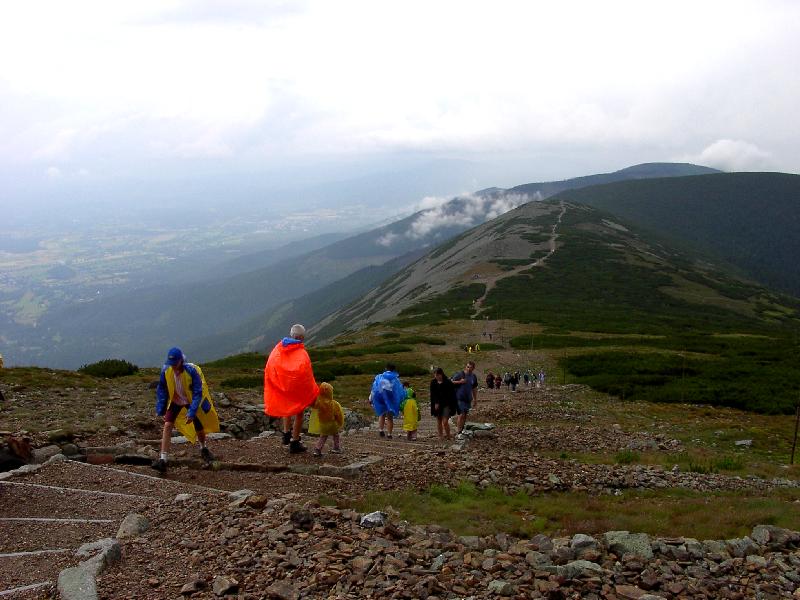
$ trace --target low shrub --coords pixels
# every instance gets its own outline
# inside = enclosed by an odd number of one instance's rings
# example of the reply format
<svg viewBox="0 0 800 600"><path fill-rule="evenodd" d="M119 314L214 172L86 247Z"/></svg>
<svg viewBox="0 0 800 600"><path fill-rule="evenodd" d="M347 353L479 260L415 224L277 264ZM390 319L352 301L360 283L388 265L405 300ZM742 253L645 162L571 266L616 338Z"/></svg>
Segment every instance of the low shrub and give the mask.
<svg viewBox="0 0 800 600"><path fill-rule="evenodd" d="M615 456L615 460L617 464L627 464L638 463L640 459L640 456L637 452L627 449L619 451Z"/></svg>
<svg viewBox="0 0 800 600"><path fill-rule="evenodd" d="M255 388L262 387L264 383L264 377L259 375L260 376L239 376L227 378L221 381L220 385L224 388Z"/></svg>
<svg viewBox="0 0 800 600"><path fill-rule="evenodd" d="M83 365L78 370L79 372L97 377L114 378L131 375L139 371L139 367L136 365L127 361L119 359L105 359L98 362Z"/></svg>

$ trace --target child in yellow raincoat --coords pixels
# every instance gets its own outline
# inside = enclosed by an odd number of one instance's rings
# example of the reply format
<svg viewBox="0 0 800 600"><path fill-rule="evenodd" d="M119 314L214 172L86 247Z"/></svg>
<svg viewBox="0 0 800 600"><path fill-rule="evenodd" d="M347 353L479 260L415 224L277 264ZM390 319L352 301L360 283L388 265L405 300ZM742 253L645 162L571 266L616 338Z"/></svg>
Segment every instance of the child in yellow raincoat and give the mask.
<svg viewBox="0 0 800 600"><path fill-rule="evenodd" d="M321 456L323 448L329 436L333 436L333 446L331 453L338 454L342 452L340 444L340 433L344 424L344 415L341 405L333 399L333 387L326 382L319 385L319 393L312 407L308 430L309 434L318 434L320 437L312 452L313 456Z"/></svg>
<svg viewBox="0 0 800 600"><path fill-rule="evenodd" d="M418 425L421 417L416 397L415 391L409 386L407 382L403 382L406 389L406 398L401 404L401 411L403 415L403 428L407 433L407 440L417 440L417 435Z"/></svg>

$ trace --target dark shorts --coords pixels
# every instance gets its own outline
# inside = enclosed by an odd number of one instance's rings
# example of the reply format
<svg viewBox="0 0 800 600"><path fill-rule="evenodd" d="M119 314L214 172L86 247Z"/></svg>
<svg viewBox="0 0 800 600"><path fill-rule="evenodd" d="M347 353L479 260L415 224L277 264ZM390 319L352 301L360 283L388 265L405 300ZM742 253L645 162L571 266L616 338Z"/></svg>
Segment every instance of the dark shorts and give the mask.
<svg viewBox="0 0 800 600"><path fill-rule="evenodd" d="M174 424L180 411L185 407L183 406L172 403L168 408L164 417L164 422ZM199 419L196 417L192 420L196 431L198 432L203 430L203 426Z"/></svg>
<svg viewBox="0 0 800 600"><path fill-rule="evenodd" d="M457 404L457 414L468 414L471 408L472 402L472 397L468 400L458 399Z"/></svg>
<svg viewBox="0 0 800 600"><path fill-rule="evenodd" d="M439 407L441 408L437 411L432 408L431 413L433 417L447 419L454 413L453 409L448 405Z"/></svg>

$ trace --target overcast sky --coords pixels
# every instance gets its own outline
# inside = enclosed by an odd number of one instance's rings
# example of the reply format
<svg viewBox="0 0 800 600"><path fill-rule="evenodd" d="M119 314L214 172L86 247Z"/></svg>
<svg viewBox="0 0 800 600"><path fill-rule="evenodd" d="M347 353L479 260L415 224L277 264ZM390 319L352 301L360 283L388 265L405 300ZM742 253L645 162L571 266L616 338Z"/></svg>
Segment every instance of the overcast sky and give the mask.
<svg viewBox="0 0 800 600"><path fill-rule="evenodd" d="M644 161L691 161L728 170L800 171L800 76L800 2L784 1L483 1L448 0L263 2L242 0L196 1L70 1L4 0L0 10L0 182L102 180L108 184L128 178L198 172L225 180L243 172L336 163L375 165L399 157L464 159L516 166L498 186L608 171ZM530 177L520 174L519 164L530 165Z"/></svg>

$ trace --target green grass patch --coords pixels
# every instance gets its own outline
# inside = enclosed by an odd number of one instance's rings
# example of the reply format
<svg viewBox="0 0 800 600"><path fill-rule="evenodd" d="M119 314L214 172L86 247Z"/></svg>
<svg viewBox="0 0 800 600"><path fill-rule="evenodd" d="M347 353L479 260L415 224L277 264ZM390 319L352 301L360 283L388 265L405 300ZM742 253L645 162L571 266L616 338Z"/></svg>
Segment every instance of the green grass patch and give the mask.
<svg viewBox="0 0 800 600"><path fill-rule="evenodd" d="M264 383L264 377L263 376L237 376L224 379L220 382L220 386L227 389L238 388L246 389L263 387Z"/></svg>
<svg viewBox="0 0 800 600"><path fill-rule="evenodd" d="M681 339L649 340L649 344L657 348L671 345L688 349L685 354L675 349L670 352L652 352L608 351L562 357L559 364L568 370L571 381L586 384L599 391L628 400L644 400L656 402L687 402L731 407L769 414L792 414L796 405L796 390L800 384L800 369L786 340L747 338L714 338L707 336L693 345Z"/></svg>
<svg viewBox="0 0 800 600"><path fill-rule="evenodd" d="M640 454L634 451L627 449L616 452L615 459L616 464L629 464L638 463L641 458Z"/></svg>
<svg viewBox="0 0 800 600"><path fill-rule="evenodd" d="M263 369L266 363L267 356L261 353L255 352L251 352L234 355L202 364L204 367L238 369L245 369L256 368Z"/></svg>
<svg viewBox="0 0 800 600"><path fill-rule="evenodd" d="M521 537L529 537L537 533L552 535L568 535L581 532L595 534L613 530L625 530L663 536L688 536L700 539L725 539L747 535L756 524L771 524L796 530L800 525L800 513L792 508L792 503L800 498L800 490L779 490L763 497L731 492L709 494L677 489L650 491L625 491L622 496L601 495L597 496L573 492L532 496L522 493L509 495L496 488L480 490L470 483L462 483L455 487L436 485L424 491L373 492L353 504L355 509L365 512L392 507L404 519L421 524L435 523L450 529L461 535L487 535L503 532Z"/></svg>
<svg viewBox="0 0 800 600"><path fill-rule="evenodd" d="M414 350L410 346L397 343L391 342L367 346L347 347L343 348L325 347L311 348L308 350L312 363L329 360L336 358L365 356L375 354L394 354L408 352Z"/></svg>
<svg viewBox="0 0 800 600"><path fill-rule="evenodd" d="M490 262L499 266L502 271L510 271L520 266L530 265L532 261L528 259L495 259Z"/></svg>
<svg viewBox="0 0 800 600"><path fill-rule="evenodd" d="M431 324L442 319L469 319L473 311L473 302L485 293L486 285L481 283L474 283L463 286L458 286L444 293L416 304L400 312L397 319L393 320L391 324L400 327L406 327L414 325Z"/></svg>

